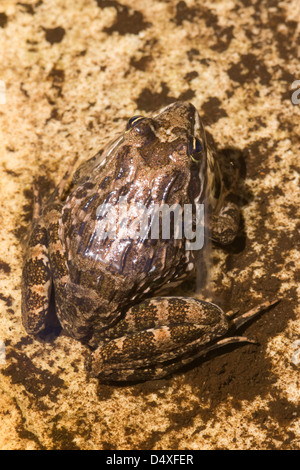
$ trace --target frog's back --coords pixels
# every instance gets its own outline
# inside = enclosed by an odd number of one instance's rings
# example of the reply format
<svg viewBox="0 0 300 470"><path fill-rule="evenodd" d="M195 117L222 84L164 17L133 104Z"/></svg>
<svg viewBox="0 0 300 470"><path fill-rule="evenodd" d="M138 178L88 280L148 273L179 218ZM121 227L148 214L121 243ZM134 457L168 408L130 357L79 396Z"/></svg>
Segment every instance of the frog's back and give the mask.
<svg viewBox="0 0 300 470"><path fill-rule="evenodd" d="M68 198L63 210L60 225L60 236L65 250L71 282L82 286L87 285L103 295L111 297L111 291L115 291L117 283L119 294L122 298L122 292L136 291L140 293L158 288L175 274L179 276L186 268L187 253L184 245L184 239L174 241L174 237L151 239L152 232L144 233L140 232L142 228L138 222L141 208L149 209L157 202L157 208L161 203L161 194L165 189L165 182L163 177L156 181L148 181L146 186L144 177L136 177L134 183L118 187L110 184L111 176L107 174L97 185L88 181L73 191ZM185 203L181 199L182 191L180 190L176 198L172 192L172 199L168 201L169 205ZM172 181L179 189L182 175L178 176L174 175ZM126 214L128 222L124 225ZM149 219L146 223L146 232L148 225Z"/></svg>

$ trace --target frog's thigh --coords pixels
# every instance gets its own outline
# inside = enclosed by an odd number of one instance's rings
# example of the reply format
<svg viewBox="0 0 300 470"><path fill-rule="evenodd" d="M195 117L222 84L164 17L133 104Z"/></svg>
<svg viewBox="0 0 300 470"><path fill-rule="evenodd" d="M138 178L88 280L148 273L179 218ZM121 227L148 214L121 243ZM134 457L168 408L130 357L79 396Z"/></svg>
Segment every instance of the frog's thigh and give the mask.
<svg viewBox="0 0 300 470"><path fill-rule="evenodd" d="M91 354L87 362L87 367L91 376L97 376L103 380L136 380L148 378L156 378L170 373L170 363L174 363L172 371L181 367L180 360L182 355L192 354L202 348L209 342L218 337L227 331L227 321L225 315L219 307L213 304L195 299L182 297L163 297L145 301L129 310L124 319L120 321L118 325L108 333L109 339ZM164 363L168 362L168 366Z"/></svg>
<svg viewBox="0 0 300 470"><path fill-rule="evenodd" d="M36 223L30 236L27 250L25 256L22 275L22 321L26 331L30 334L36 334L44 328L45 324L45 319L48 311L51 291L52 280L48 252L46 228L40 223Z"/></svg>
<svg viewBox="0 0 300 470"><path fill-rule="evenodd" d="M223 245L226 245L232 243L238 233L240 220L240 208L234 203L229 201L224 204L219 213L211 217L210 226L211 236L214 241Z"/></svg>

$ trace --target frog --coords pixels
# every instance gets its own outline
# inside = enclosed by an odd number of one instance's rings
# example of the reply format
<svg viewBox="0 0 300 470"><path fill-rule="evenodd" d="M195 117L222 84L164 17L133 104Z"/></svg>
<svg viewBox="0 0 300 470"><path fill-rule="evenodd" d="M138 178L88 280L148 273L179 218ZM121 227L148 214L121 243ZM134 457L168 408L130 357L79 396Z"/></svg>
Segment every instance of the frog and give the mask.
<svg viewBox="0 0 300 470"><path fill-rule="evenodd" d="M223 167L220 154L208 141L202 120L194 105L185 101L177 101L147 116L137 115L129 119L124 131L118 134L105 148L83 163L74 172L75 160L70 166L63 178L45 203L41 203L39 191L34 187L34 203L32 227L29 233L22 274L22 322L28 334L38 336L46 329L51 297L54 293L56 315L64 333L86 345L89 350L85 362L87 374L104 382L122 382L160 379L173 374L209 351L231 343L254 342L246 337L236 335L235 330L270 306L270 301L237 317L210 301L183 295L173 295L175 287L193 277L205 246L197 249L187 245L185 234L178 240L171 232L169 238L160 236L154 239L138 233L136 237L126 236L121 228L114 236L103 235L103 214L98 208L108 207L106 214L109 220L122 199L124 207L140 204L147 208L157 205L204 206L208 216L204 218L205 232L213 242L225 246L231 244L238 234L240 223L240 207L233 196L236 185L231 162Z"/></svg>

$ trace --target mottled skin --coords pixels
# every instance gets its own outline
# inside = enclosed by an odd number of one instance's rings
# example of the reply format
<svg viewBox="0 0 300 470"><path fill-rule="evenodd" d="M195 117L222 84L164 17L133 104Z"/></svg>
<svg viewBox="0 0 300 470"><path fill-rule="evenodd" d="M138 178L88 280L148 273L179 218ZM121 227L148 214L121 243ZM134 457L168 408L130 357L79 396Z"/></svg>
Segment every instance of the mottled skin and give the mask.
<svg viewBox="0 0 300 470"><path fill-rule="evenodd" d="M101 239L98 234L101 221L97 208L104 202L116 206L121 196L127 198L128 204L141 203L149 207L153 204L187 204L204 203L209 214L211 239L223 244L231 243L237 234L239 223L239 211L223 182L223 175L216 152L207 145L204 130L197 112L191 103L177 102L148 118L139 118L129 121L126 131L115 139L106 149L79 167L71 181L71 168L42 209L36 193L33 225L25 257L22 287L22 313L23 323L28 333L36 335L45 328L51 290L54 289L57 315L63 329L71 336L89 345L93 350L86 363L90 375L99 377L102 381L117 380L140 380L163 377L212 348L228 342L247 341L246 338L233 337L219 340L229 330L229 322L221 308L211 303L184 297L157 297L162 288L174 281L181 282L193 274L196 252L186 250L185 240L164 239L150 240L124 238L121 231L112 239ZM258 313L259 309L244 316L248 319Z"/></svg>

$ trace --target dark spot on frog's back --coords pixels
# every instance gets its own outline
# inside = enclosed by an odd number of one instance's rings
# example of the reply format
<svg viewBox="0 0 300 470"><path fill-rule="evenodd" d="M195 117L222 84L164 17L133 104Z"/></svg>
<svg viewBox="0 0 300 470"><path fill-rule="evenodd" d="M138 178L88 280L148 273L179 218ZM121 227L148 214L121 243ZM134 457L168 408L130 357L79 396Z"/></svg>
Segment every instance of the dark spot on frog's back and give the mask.
<svg viewBox="0 0 300 470"><path fill-rule="evenodd" d="M84 186L80 187L74 192L74 194L75 198L78 199L82 199L86 197L87 195L87 191L84 187Z"/></svg>
<svg viewBox="0 0 300 470"><path fill-rule="evenodd" d="M95 184L93 182L89 181L88 181L84 183L83 186L85 190L90 190L94 188L95 186Z"/></svg>
<svg viewBox="0 0 300 470"><path fill-rule="evenodd" d="M101 199L98 193L96 193L93 195L85 199L81 202L79 207L80 209L81 210L85 212L90 211L92 220L97 218L97 212L95 208L97 208L101 202Z"/></svg>
<svg viewBox="0 0 300 470"><path fill-rule="evenodd" d="M176 193L183 190L185 182L186 182L186 178L183 172L179 171L173 171L171 175L167 173L163 174L159 179L159 182L156 187L157 199L158 201L170 204L174 202L170 197L174 195L176 199Z"/></svg>
<svg viewBox="0 0 300 470"><path fill-rule="evenodd" d="M133 165L132 158L130 151L130 146L123 146L118 153L116 157L116 164L115 171L113 179L116 180L120 179L125 178L129 175Z"/></svg>
<svg viewBox="0 0 300 470"><path fill-rule="evenodd" d="M43 28L45 32L45 38L51 45L55 43L60 43L62 40L65 34L65 29L61 27L55 27L57 28L53 28L47 29L49 28Z"/></svg>
<svg viewBox="0 0 300 470"><path fill-rule="evenodd" d="M111 180L111 177L110 176L106 176L100 184L100 189L104 190L107 186Z"/></svg>

